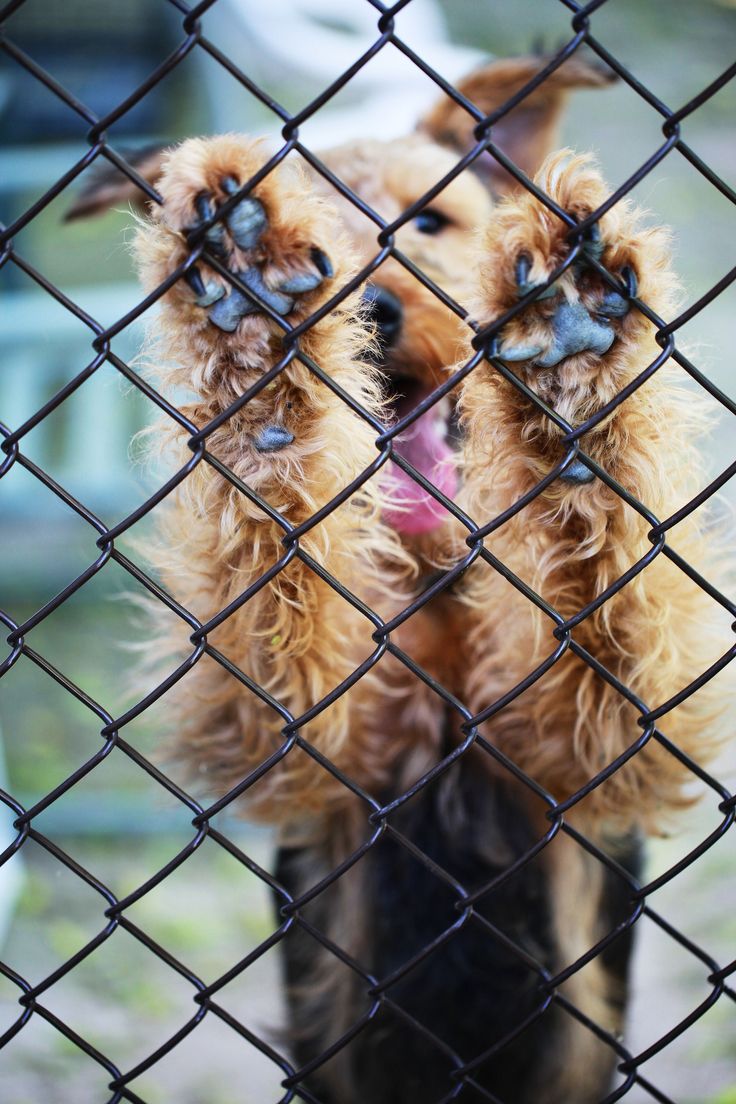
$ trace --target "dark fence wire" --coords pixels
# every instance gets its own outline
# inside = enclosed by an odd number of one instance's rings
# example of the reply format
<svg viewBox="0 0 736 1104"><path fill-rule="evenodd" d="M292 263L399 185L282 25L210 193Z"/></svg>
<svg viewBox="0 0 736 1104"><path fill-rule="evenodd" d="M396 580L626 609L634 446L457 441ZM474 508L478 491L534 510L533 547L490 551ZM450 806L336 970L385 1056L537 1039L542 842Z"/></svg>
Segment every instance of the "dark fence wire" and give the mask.
<svg viewBox="0 0 736 1104"><path fill-rule="evenodd" d="M586 456L585 463L650 524L651 551L577 615L566 620L487 549L483 540L535 497L582 453L580 437L671 358L732 415L736 405L676 347L675 334L736 278L736 267L672 322L661 319L637 298L633 303L655 326L662 353L602 411L575 429L548 408L494 355L502 326L529 304L531 294L473 338L475 355L408 415L388 430L320 369L300 348L300 336L355 289L391 256L463 320L467 312L396 248L395 233L449 181L488 152L569 227L570 252L550 282L574 261L591 226L667 157L679 152L720 193L736 204L736 193L683 141L680 124L736 75L736 63L677 111L663 103L595 38L592 16L607 0L559 0L572 13L570 38L523 90L486 117L400 38L395 17L411 0L390 5L368 0L378 13L375 43L297 115L292 115L205 37L201 17L217 0L204 0L191 8L181 0L167 0L182 15L179 46L128 96L101 119L13 42L13 15L26 0L12 0L0 10L0 49L88 124L88 151L10 226L0 228L0 265L15 265L89 329L92 356L87 366L19 427L2 426L0 478L19 464L89 525L97 550L88 567L21 625L0 610L9 648L0 675L7 674L22 654L81 703L101 722L99 750L30 809L0 790L0 799L15 816L16 839L0 856L0 865L12 860L30 838L99 895L104 923L96 937L35 986L2 961L0 971L19 991L17 1019L0 1038L2 1048L37 1014L109 1073L109 1104L123 1100L145 1104L131 1084L190 1035L208 1014L216 1017L283 1070L281 1104L297 1099L320 1104L302 1080L346 1045L377 1013L389 1011L442 1051L453 1067L454 1088L442 1100L454 1100L468 1084L483 1100L497 1100L473 1076L479 1065L511 1042L554 1002L613 1050L622 1080L602 1104L623 1098L635 1084L652 1100L674 1103L640 1071L643 1064L677 1039L722 997L736 1000L732 982L736 961L723 966L646 904L649 895L691 865L723 836L733 823L736 800L720 782L669 741L656 722L732 661L736 646L661 707L651 710L576 641L572 630L658 555L665 555L736 618L736 606L667 544L667 530L711 497L736 471L734 463L669 519L660 520ZM210 55L281 121L282 147L217 215L221 216L294 149L376 225L376 255L354 278L308 319L294 328L263 302L258 305L283 328L284 357L226 412L205 428L195 426L113 351L110 342L155 302L202 257L236 288L240 282L205 250L203 226L182 265L162 285L111 326L105 328L24 259L12 242L19 232L99 158L112 163L154 201L161 199L112 144L107 132L195 49ZM390 224L339 180L301 140L299 129L383 49L397 49L458 104L475 123L475 145L438 184ZM545 195L493 144L494 126L584 43L662 118L663 144L588 218L578 225ZM295 528L207 451L209 434L297 358L376 431L377 460L308 521ZM554 470L507 512L479 526L392 449L395 437L485 360L562 428L568 451ZM191 459L141 506L110 527L22 452L23 439L107 362L190 435ZM388 624L303 551L299 539L390 459L406 471L467 529L468 554ZM284 554L262 579L204 625L115 546L115 540L142 519L201 463L209 464L283 529ZM296 718L208 642L208 633L297 557L366 618L376 648L343 684ZM548 616L558 646L524 680L474 717L392 641L390 632L440 592L479 556ZM32 647L29 634L112 560L190 627L192 652L165 680L121 716L115 718ZM308 743L300 729L366 673L387 651L425 682L457 717L464 740L407 791L383 807ZM278 750L223 797L205 809L124 739L124 728L182 678L206 653L281 717L283 741ZM638 709L642 736L564 804L556 801L477 731L479 726L542 677L569 648ZM545 836L489 885L471 894L392 825L391 814L473 747L478 745L547 804L550 826ZM297 746L365 803L371 838L317 885L296 900L211 821L266 773ZM194 834L185 848L123 900L34 825L35 819L94 769L116 748L190 811ZM299 911L385 836L389 835L454 891L459 918L392 976L377 980L308 921ZM563 815L651 741L656 741L712 791L722 818L716 829L674 866L644 886L566 822ZM266 940L209 986L129 918L126 911L196 852L205 837L219 845L273 891L282 902L282 923ZM630 915L599 943L556 977L478 912L474 904L538 853L561 831L624 879L630 890ZM46 1006L43 995L115 933L121 927L192 986L193 1015L183 1027L132 1069L122 1070ZM388 989L397 979L443 945L466 923L478 924L539 976L539 1008L480 1056L459 1055L393 1001ZM235 1018L217 999L219 991L280 941L297 924L360 978L372 1000L369 1010L339 1039L300 1070L279 1050ZM690 1014L639 1055L576 1008L557 988L644 915L701 964L711 992ZM614 289L618 281L597 262L590 262Z"/></svg>

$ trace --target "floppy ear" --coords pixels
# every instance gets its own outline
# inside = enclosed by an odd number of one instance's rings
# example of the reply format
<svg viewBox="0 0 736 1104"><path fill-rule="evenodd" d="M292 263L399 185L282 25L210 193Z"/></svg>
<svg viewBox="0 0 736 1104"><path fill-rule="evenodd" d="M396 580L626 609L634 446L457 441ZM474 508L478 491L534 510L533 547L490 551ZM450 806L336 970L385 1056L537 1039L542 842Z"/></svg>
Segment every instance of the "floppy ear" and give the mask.
<svg viewBox="0 0 736 1104"><path fill-rule="evenodd" d="M531 178L545 157L557 145L557 130L569 92L574 89L604 87L617 79L615 73L572 56L491 129L493 143ZM549 62L549 58L536 56L506 59L492 63L471 73L457 85L457 89L486 115L505 103ZM419 131L427 134L440 144L464 154L476 143L473 133L476 124L470 115L445 94L418 124ZM513 177L488 153L483 153L473 164L473 169L493 191L505 191L517 186Z"/></svg>
<svg viewBox="0 0 736 1104"><path fill-rule="evenodd" d="M148 201L146 194L139 186L113 165L106 161L99 170L94 166L90 173L91 178L64 216L64 222L105 213L116 205L130 203L135 208L143 210ZM148 147L136 152L125 151L126 161L146 183L153 186L161 174L165 147Z"/></svg>

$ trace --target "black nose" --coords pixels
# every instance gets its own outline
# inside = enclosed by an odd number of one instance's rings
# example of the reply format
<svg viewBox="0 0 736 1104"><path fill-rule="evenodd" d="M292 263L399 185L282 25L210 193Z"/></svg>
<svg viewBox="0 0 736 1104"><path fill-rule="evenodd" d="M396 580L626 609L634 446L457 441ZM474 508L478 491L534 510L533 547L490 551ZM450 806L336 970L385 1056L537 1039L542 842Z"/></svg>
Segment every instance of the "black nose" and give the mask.
<svg viewBox="0 0 736 1104"><path fill-rule="evenodd" d="M387 289L378 285L368 285L363 292L362 298L370 318L376 323L378 335L382 349L386 350L392 347L398 342L402 327L403 311L401 302L396 295Z"/></svg>

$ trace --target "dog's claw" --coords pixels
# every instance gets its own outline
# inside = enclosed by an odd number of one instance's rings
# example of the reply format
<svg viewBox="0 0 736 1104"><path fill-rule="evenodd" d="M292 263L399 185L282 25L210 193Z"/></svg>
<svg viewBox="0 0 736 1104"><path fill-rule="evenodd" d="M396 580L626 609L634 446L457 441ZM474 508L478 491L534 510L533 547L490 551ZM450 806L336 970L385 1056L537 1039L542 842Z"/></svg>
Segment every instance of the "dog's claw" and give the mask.
<svg viewBox="0 0 736 1104"><path fill-rule="evenodd" d="M516 270L516 279L519 289L522 294L525 287L528 290L531 286L528 279L531 268L531 263L530 259L527 255L523 254L517 259Z"/></svg>
<svg viewBox="0 0 736 1104"><path fill-rule="evenodd" d="M203 191L194 198L194 206L201 223L206 221L214 216L216 212L216 207L211 195Z"/></svg>
<svg viewBox="0 0 736 1104"><path fill-rule="evenodd" d="M313 262L324 278L328 279L333 277L334 273L334 269L329 257L319 247L313 246L310 251L310 255Z"/></svg>
<svg viewBox="0 0 736 1104"><path fill-rule="evenodd" d="M627 266L620 272L626 286L629 298L635 298L638 291L638 283L636 274L630 266Z"/></svg>
<svg viewBox="0 0 736 1104"><path fill-rule="evenodd" d="M526 254L522 254L517 260L516 271L516 280L519 294L522 298L543 284L540 283L532 283L529 279L529 275L531 268L531 260ZM536 296L536 301L538 301L550 298L557 294L557 289L554 284L545 289Z"/></svg>
<svg viewBox="0 0 736 1104"><path fill-rule="evenodd" d="M224 256L226 252L225 245L225 230L221 223L215 223L207 229L204 235L206 245L215 255ZM211 196L207 193L201 193L194 199L194 205L200 222L204 222L214 217L217 209Z"/></svg>
<svg viewBox="0 0 736 1104"><path fill-rule="evenodd" d="M255 247L268 225L268 220L263 205L255 197L247 196L237 205L226 219L228 228L233 239L238 246L243 249L251 249Z"/></svg>
<svg viewBox="0 0 736 1104"><path fill-rule="evenodd" d="M596 260L600 260L605 250L605 245L603 241L600 228L597 223L593 223L588 229L582 243L582 249L584 253Z"/></svg>
<svg viewBox="0 0 736 1104"><path fill-rule="evenodd" d="M520 288L529 286L529 275L532 269L532 262L523 252L516 264L516 283Z"/></svg>
<svg viewBox="0 0 736 1104"><path fill-rule="evenodd" d="M205 295L205 286L199 270L195 265L185 273L184 277L188 285L195 293L198 298Z"/></svg>
<svg viewBox="0 0 736 1104"><path fill-rule="evenodd" d="M275 425L264 428L254 439L254 444L256 449L260 452L273 452L278 451L294 442L294 435L287 430L283 426Z"/></svg>

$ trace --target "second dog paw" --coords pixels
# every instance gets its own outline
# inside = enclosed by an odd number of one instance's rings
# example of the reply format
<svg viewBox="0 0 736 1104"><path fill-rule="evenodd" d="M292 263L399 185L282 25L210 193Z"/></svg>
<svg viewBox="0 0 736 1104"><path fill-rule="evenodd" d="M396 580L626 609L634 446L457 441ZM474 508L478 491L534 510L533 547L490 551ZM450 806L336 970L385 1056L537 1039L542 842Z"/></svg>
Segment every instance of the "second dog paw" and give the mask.
<svg viewBox="0 0 736 1104"><path fill-rule="evenodd" d="M584 259L573 267L572 274L565 279L563 287L555 283L544 289L533 302L543 306L533 314L523 314L519 325L529 327L523 338L514 340L507 337L501 343L498 354L506 362L529 362L532 367L540 369L554 368L567 358L586 353L602 356L609 351L617 336L616 324L629 313L631 299L636 296L638 283L634 269L629 265L623 266L617 274L626 289L624 295L606 286L587 269ZM519 297L524 296L545 282L544 277L535 284L529 280L531 260L528 254L522 253L516 262L516 274ZM605 242L600 242L600 257L605 253Z"/></svg>
<svg viewBox="0 0 736 1104"><path fill-rule="evenodd" d="M494 370L491 379L482 371L467 389L465 408L482 411L488 423L504 418L515 427L520 453L530 462L556 463L562 457L560 441L566 424L576 428L591 422L580 440L584 452L605 465L620 448L616 426L645 401L653 382L615 402L622 391L651 365L660 366L662 350L656 340L657 328L632 300L644 303L657 315L668 317L678 288L669 264L670 240L667 231L646 224L641 214L627 198L619 201L594 223L574 253L569 225L531 193L517 193L497 206L483 242L476 316L485 328L511 312L511 316L496 334L492 357L508 365L516 377L546 405L546 411ZM610 193L591 159L564 151L548 159L534 183L579 224L603 206ZM573 461L561 478L568 482L586 482L594 478L584 464ZM514 313L521 300L529 300Z"/></svg>
<svg viewBox="0 0 736 1104"><path fill-rule="evenodd" d="M537 393L573 424L604 405L660 352L654 341L655 329L640 310L632 309L632 299L639 298L664 315L671 305L674 282L669 270L669 238L665 230L642 226L641 213L623 199L592 225L572 260L551 284L552 275L571 257L570 227L529 192L512 196L496 209L487 234L481 264L481 296L476 315L483 325L491 324L527 297L534 297L504 325L497 337L496 356L515 367ZM558 206L582 223L606 201L609 191L589 158L564 151L547 160L535 182ZM596 269L599 264L619 283L617 288Z"/></svg>

